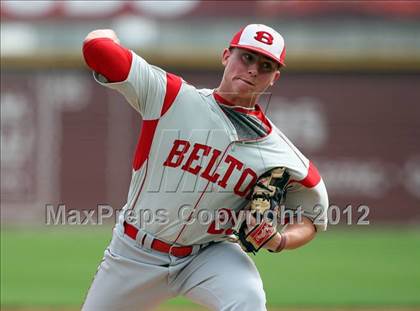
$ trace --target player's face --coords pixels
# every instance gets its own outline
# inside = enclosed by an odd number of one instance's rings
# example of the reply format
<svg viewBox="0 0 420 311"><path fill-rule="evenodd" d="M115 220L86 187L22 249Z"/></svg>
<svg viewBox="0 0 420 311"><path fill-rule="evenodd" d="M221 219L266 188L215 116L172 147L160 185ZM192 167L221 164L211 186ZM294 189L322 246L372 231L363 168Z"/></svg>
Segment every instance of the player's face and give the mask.
<svg viewBox="0 0 420 311"><path fill-rule="evenodd" d="M245 97L255 96L255 94L262 93L278 79L280 75L278 63L261 54L238 48L232 49L225 49L223 54L222 61L225 68L222 84L224 84L224 89L234 93L242 94Z"/></svg>

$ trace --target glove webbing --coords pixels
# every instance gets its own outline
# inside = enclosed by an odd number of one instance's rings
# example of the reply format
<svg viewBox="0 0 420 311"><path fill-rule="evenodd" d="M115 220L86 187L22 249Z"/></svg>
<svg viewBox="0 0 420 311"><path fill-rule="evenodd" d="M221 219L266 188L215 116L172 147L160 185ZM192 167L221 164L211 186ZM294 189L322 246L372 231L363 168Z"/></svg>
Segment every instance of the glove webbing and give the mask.
<svg viewBox="0 0 420 311"><path fill-rule="evenodd" d="M281 204L281 200L285 198L286 192L285 187L290 178L290 174L285 170L282 174L281 178L272 177L270 181L270 186L275 186L276 188L275 192L273 196L271 196L267 193L260 193L253 195L252 199L256 198L260 198L270 200L270 209L273 209L277 206ZM247 236L250 235L245 233L245 230L247 227L246 221L244 221L241 226L238 233L238 237L246 252L251 252L255 255L258 251L251 243L247 241ZM270 190L267 186L260 182L257 182L256 185L257 186L270 191ZM272 173L272 169L262 175L260 178L264 178L270 176ZM270 214L268 215L271 217L274 215Z"/></svg>

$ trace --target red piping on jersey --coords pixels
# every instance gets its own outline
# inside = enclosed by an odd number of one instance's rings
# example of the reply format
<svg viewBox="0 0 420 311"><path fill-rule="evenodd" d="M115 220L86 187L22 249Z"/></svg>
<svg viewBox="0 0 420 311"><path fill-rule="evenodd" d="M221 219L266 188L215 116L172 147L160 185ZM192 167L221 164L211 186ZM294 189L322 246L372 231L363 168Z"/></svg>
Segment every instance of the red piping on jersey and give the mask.
<svg viewBox="0 0 420 311"><path fill-rule="evenodd" d="M143 165L144 161L148 158L153 140L154 135L158 124L159 119L154 120L143 120L143 123L138 143L133 163L133 170L137 170Z"/></svg>
<svg viewBox="0 0 420 311"><path fill-rule="evenodd" d="M312 188L316 186L320 181L321 177L317 168L310 160L307 174L305 178L299 181L295 180L290 180L289 183L299 183L304 186L308 188Z"/></svg>
<svg viewBox="0 0 420 311"><path fill-rule="evenodd" d="M161 116L163 116L169 109L173 103L175 99L178 94L182 84L182 79L174 74L168 73L166 75L167 84L166 85L166 92L163 105L161 111Z"/></svg>
<svg viewBox="0 0 420 311"><path fill-rule="evenodd" d="M143 120L143 123L139 140L137 146L135 155L133 165L134 170L138 170L143 164L146 159L148 158L156 129L159 121L159 118L154 120ZM161 110L161 117L170 108L179 92L182 84L181 78L173 74L167 73L166 77L167 79L165 96Z"/></svg>
<svg viewBox="0 0 420 311"><path fill-rule="evenodd" d="M252 115L258 118L262 123L268 130L268 134L270 134L272 130L272 128L271 124L266 117L261 108L258 104L256 104L254 109L247 109L239 107L234 107L233 110L245 114ZM219 94L213 91L213 95L216 101L224 105L229 106L235 106L235 104L231 103L231 102L224 98Z"/></svg>
<svg viewBox="0 0 420 311"><path fill-rule="evenodd" d="M158 118L154 120L143 120L143 123L133 162L133 169L137 171L141 168L146 160L149 156L155 133L159 120ZM161 116L170 108L179 92L182 83L182 79L172 74L167 73L167 78L166 91L164 100L161 111ZM145 174L140 187L132 204L131 209L135 207L139 198L146 180L147 176L148 166L148 162L145 168Z"/></svg>
<svg viewBox="0 0 420 311"><path fill-rule="evenodd" d="M130 71L132 60L132 54L129 50L113 41L111 38L96 38L83 43L83 55L88 66L94 71L106 77L109 82L120 82L126 79Z"/></svg>

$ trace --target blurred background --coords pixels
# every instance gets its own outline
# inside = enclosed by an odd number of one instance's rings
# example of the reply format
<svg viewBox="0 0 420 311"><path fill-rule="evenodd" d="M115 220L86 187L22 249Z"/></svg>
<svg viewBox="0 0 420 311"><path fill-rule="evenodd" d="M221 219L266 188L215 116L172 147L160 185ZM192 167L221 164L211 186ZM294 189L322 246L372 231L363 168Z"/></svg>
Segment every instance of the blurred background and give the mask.
<svg viewBox="0 0 420 311"><path fill-rule="evenodd" d="M269 97L262 103L269 117L318 167L326 183L331 203L340 208L332 210L330 231L303 249L285 254L280 258L264 255L255 257L265 283L269 305L272 309L286 307L303 307L418 308L420 302L420 154L420 1L213 1L1 1L1 8L1 286L1 301L4 308L33 307L77 308L81 302L111 234L112 218L108 225L73 225L52 226L46 224L46 205L65 204L68 209L95 209L99 203L119 209L124 205L131 173L131 164L142 120L120 95L96 84L84 63L81 52L83 39L92 29L114 28L123 45L135 51L151 63L180 76L197 87L216 88L222 76L221 53L235 32L248 23L264 23L276 29L284 36L287 50L286 67ZM165 304L164 308L197 308L181 299ZM297 263L302 271L296 274Z"/></svg>

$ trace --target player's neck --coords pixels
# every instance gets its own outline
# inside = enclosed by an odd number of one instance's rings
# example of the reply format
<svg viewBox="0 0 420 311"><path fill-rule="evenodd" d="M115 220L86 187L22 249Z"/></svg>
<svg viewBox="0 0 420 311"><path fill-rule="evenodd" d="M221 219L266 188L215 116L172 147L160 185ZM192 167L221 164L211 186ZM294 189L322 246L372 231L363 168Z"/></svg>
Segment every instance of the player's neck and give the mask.
<svg viewBox="0 0 420 311"><path fill-rule="evenodd" d="M214 92L216 96L220 99L223 99L221 103L230 106L240 107L248 109L255 109L255 106L257 102L258 96L254 95L252 95L248 97L241 96L236 93L225 91L220 87L216 89L215 88Z"/></svg>

